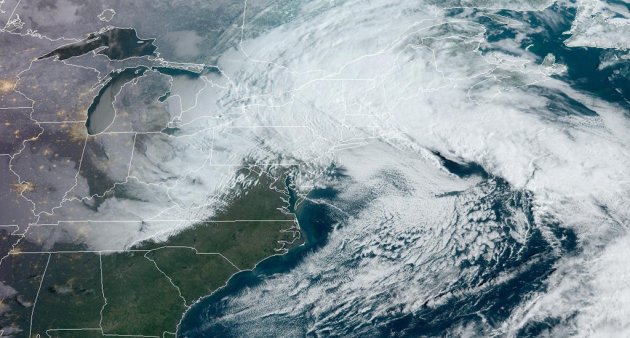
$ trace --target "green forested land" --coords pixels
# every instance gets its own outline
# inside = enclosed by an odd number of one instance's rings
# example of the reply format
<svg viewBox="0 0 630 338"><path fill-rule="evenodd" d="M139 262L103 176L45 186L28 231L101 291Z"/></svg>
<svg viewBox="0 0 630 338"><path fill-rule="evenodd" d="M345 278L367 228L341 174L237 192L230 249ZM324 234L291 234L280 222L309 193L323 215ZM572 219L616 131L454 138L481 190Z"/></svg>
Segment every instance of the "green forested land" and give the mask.
<svg viewBox="0 0 630 338"><path fill-rule="evenodd" d="M187 306L224 285L231 275L240 270L249 269L266 257L283 252L281 242L300 242L299 233L294 226L294 216L281 211L286 205L285 175L276 180L264 170L252 171L243 168L242 174L258 178L257 183L238 196L227 199L225 205L216 216L174 235L162 242L146 241L126 252L110 253L76 253L52 254L47 275L44 281L33 320L33 330L44 337L46 330L102 327L104 334L163 336L173 332ZM32 278L30 294L33 298L39 282L38 278L49 254L34 254L23 263L15 259L17 267L25 267L16 278ZM81 331L48 331L54 337L101 336L100 332L95 330ZM30 267L30 261L38 263Z"/></svg>

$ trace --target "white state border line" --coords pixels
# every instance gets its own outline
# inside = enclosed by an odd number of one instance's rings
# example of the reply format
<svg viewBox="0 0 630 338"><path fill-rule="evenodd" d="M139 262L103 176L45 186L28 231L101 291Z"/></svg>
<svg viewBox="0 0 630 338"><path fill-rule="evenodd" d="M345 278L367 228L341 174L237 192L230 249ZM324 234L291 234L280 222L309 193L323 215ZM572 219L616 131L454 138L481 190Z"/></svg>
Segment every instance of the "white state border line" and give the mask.
<svg viewBox="0 0 630 338"><path fill-rule="evenodd" d="M29 337L32 337L32 333L33 319L35 312L36 307L40 292L45 279L47 270L49 265L52 254L48 254L46 265L42 274L38 289L36 295L31 312L29 328Z"/></svg>
<svg viewBox="0 0 630 338"><path fill-rule="evenodd" d="M365 58L383 53L392 49L400 43L401 43L406 36L417 33L421 31L430 28L428 27L424 27L414 31L407 31L394 39L386 48L371 54L366 54L351 60L342 66L334 73L324 72L328 74L318 79L314 79L305 83L298 87L287 91L286 94L292 94L305 88L312 83L316 81L342 81L342 85L344 81L371 80L375 79L364 79L342 78L333 78L336 76L340 75L344 69L348 66ZM277 67L288 68L275 63L269 61L257 60L250 57L245 50L243 46L243 40L245 37L245 26L246 22L247 2L246 0L244 2L243 10L239 45L239 49L242 54L246 57L248 61L256 63L257 62L272 64ZM178 220L147 220L149 221L158 222L162 221L167 222L175 222ZM292 126L266 126L272 128L283 128L290 127ZM142 335L111 335L114 336L126 336L143 337ZM445 77L442 73L442 77L450 81L447 85L451 85L453 80ZM487 74L477 74L475 75L469 78L481 77ZM20 1L22 0L18 0L13 12L19 7ZM441 72L436 63L435 66L436 70L439 74ZM138 222L141 220L134 220L132 221L117 221L120 222ZM210 221L206 220L201 222L218 223L217 221ZM102 282L102 262L101 260L101 284ZM101 221L98 223L111 222L113 221ZM434 26L442 25L446 23L440 23ZM336 148L336 150L340 150L343 146ZM493 69L487 72L491 73L495 70ZM242 109L248 105L243 104ZM17 176L19 177L18 173L12 172ZM225 222L236 222L234 221L222 221ZM264 220L267 221L271 221L278 222L273 220ZM9 22L13 14L9 17ZM296 99L294 98L290 101L292 102ZM37 216L41 216L41 213L36 215ZM231 166L235 166L238 164L230 165ZM57 224L51 224L56 225L62 222L58 222ZM29 202L33 203L33 202L27 199ZM95 222L87 220L87 222ZM69 222L76 222L74 221L66 221ZM39 121L33 120L37 123ZM131 132L136 134L138 132ZM67 191L66 194L70 192L71 191ZM103 296L106 300L104 293ZM317 71L316 69L311 71ZM231 81L228 76L228 80ZM344 104L345 102L345 96L344 98ZM260 106L257 103L256 106ZM345 108L347 113L347 106L346 108ZM304 126L298 126L300 127L306 127ZM286 219L281 221L287 221ZM78 221L80 222L84 222L86 221ZM190 220L184 220L187 221L192 221ZM295 72L290 70L289 70L291 72ZM34 224L31 225L35 226Z"/></svg>
<svg viewBox="0 0 630 338"><path fill-rule="evenodd" d="M14 253L17 254L47 254L48 256L46 265L42 274L31 312L29 328L29 336L32 336L33 319L35 312L37 302L41 289L46 277L49 264L53 254L74 254L91 253L98 254L99 258L99 262L100 280L103 304L99 312L99 328L71 328L65 329L61 328L49 329L46 330L46 335L50 337L50 332L61 331L98 331L102 336L123 337L163 337L167 334L172 335L176 334L168 331L163 332L161 336L105 333L102 326L103 318L103 312L108 304L104 288L103 268L102 255L111 251L106 250L99 251L72 251L44 252L40 253L30 252ZM179 294L179 296L183 301L186 309L190 308L195 302L189 303L183 296L180 289L175 285L170 276L160 269L156 261L146 256L151 252L163 249L188 249L194 251L195 255L215 255L220 257L234 267L236 271L233 275L244 270L237 266L221 253L213 253L199 252L195 247L181 246L164 246L148 250L135 250L113 251L114 252L132 252L145 253L144 258L153 263L158 271L166 278ZM4 335L0 330L0 338Z"/></svg>
<svg viewBox="0 0 630 338"><path fill-rule="evenodd" d="M29 107L21 106L19 107L0 107L0 110L19 110L26 109L30 110L34 108L33 107Z"/></svg>
<svg viewBox="0 0 630 338"><path fill-rule="evenodd" d="M2 28L0 28L0 31L5 31L7 27L11 22L12 17L14 16L21 2L21 0L18 0L15 6L8 17L6 22L2 25Z"/></svg>
<svg viewBox="0 0 630 338"><path fill-rule="evenodd" d="M294 222L294 219L245 219L223 220L194 219L147 219L125 220L61 220L56 223L36 223L28 224L33 227L48 226L58 226L62 223L128 223L151 222L184 222L207 223L226 223L249 222ZM3 225L7 227L15 225Z"/></svg>

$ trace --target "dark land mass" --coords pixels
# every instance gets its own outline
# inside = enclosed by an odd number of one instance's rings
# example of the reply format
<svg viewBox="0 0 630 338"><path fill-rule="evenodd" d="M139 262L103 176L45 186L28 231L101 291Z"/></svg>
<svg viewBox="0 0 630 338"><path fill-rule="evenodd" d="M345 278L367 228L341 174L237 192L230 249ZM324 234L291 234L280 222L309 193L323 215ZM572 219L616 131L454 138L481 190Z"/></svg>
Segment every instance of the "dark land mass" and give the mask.
<svg viewBox="0 0 630 338"><path fill-rule="evenodd" d="M132 67L110 73L109 78L106 83L99 91L88 108L86 126L89 134L93 135L104 131L115 118L114 99L124 85L129 82L140 77L150 70L174 77L178 76L182 76L190 78L198 78L201 74L190 70L177 68L163 67L137 66L139 67ZM164 102L170 95L170 93L166 93L158 97L158 102ZM206 70L212 71L213 67Z"/></svg>
<svg viewBox="0 0 630 338"><path fill-rule="evenodd" d="M308 199L299 200L297 195L289 179L285 183L289 194L288 198L290 211L294 213L300 225L301 239L293 243L290 250L285 254L272 256L263 260L252 270L240 271L231 278L225 287L219 289L208 297L202 299L187 311L181 322L177 333L177 337L229 337L229 329L219 325L206 326L201 323L209 323L214 316L220 315L225 308L228 299L237 294L262 283L271 275L285 273L296 267L309 254L317 250L325 245L332 230L346 215L341 214L326 203L336 200L339 193L337 189L328 187L315 189L308 193ZM329 178L333 180L345 179L344 169L332 166ZM361 210L362 206L360 201L356 207Z"/></svg>
<svg viewBox="0 0 630 338"><path fill-rule="evenodd" d="M5 258L0 266L0 283L2 283L2 287L0 295L0 307L3 311L0 314L0 326L4 331L3 335L10 335L15 332L20 332L26 337L29 330L30 320L35 305L38 292L41 282L45 274L47 264L50 254L26 255L10 255Z"/></svg>
<svg viewBox="0 0 630 338"><path fill-rule="evenodd" d="M98 272L100 266L98 253L57 253L51 255L46 274L42 283L33 317L38 319L33 322L32 333L45 337L47 329L62 328L99 328L99 313L104 304L101 288L100 274L90 272Z"/></svg>
<svg viewBox="0 0 630 338"><path fill-rule="evenodd" d="M234 193L224 198L225 203L216 216L173 235L164 241L149 241L136 245L127 251L111 253L89 252L70 252L87 248L75 244L57 243L49 250L55 253L37 253L41 245L24 240L8 255L0 268L0 277L3 287L13 287L15 291L1 293L2 306L5 310L0 316L0 327L18 329L25 333L32 329L32 335L59 337L100 337L104 334L173 336L182 315L192 303L223 286L232 275L240 271L254 268L256 264L270 256L286 253L288 249L303 243L290 203L295 203L295 197L288 192L291 184L291 169L264 168L253 166L243 168L237 173L248 181L256 180L252 186L237 186Z"/></svg>
<svg viewBox="0 0 630 338"><path fill-rule="evenodd" d="M115 111L113 106L113 102L116 94L120 91L124 84L143 75L148 69L147 67L137 67L133 68L127 68L121 71L109 74L110 79L100 90L98 94L94 98L92 102L88 108L86 125L88 134L93 135L101 132L115 119ZM99 114L107 114L107 116L98 116L97 122L96 124L94 116L102 101L109 106L100 108L103 110ZM107 98L107 100L103 100L103 98Z"/></svg>

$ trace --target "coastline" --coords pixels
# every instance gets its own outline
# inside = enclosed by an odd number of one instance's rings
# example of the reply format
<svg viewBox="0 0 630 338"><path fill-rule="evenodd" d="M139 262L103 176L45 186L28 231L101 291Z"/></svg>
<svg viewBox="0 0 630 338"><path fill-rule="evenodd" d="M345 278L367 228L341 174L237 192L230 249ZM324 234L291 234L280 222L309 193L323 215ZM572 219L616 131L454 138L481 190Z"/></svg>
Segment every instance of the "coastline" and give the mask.
<svg viewBox="0 0 630 338"><path fill-rule="evenodd" d="M219 312L222 299L263 282L265 277L277 273L287 272L294 268L309 253L325 244L332 229L334 222L331 216L331 208L326 204L318 201L333 199L337 195L337 191L330 189L317 189L310 192L306 198L302 198L297 202L294 215L300 231L300 236L303 236L303 243L290 249L286 252L270 256L260 261L251 269L238 271L231 276L224 285L211 293L198 299L185 310L177 326L176 337L191 337L195 334L200 335L199 329L203 326L202 321L214 312Z"/></svg>

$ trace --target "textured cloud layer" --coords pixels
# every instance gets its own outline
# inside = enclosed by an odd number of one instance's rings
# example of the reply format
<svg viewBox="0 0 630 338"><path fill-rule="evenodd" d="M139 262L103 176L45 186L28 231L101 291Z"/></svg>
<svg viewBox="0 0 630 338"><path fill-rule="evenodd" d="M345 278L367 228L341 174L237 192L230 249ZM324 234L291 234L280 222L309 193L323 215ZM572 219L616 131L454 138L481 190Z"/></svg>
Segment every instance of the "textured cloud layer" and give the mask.
<svg viewBox="0 0 630 338"><path fill-rule="evenodd" d="M625 295L627 285L606 276L621 267L630 213L629 121L623 108L572 88L566 81L569 70L551 52L543 59L521 44L526 36L543 28L531 26L532 20L553 25L565 18L546 1L509 5L505 2L457 1L447 3L376 0L296 3L276 16L244 5L244 19L233 31L216 62L217 68L198 77L179 77L149 72L122 87L113 100L116 117L105 132L140 134L130 137L96 137L95 164L103 153L112 155L102 170L110 173L127 198L109 198L97 206L100 193L93 194L81 178L52 215L42 215L42 223L80 221L113 222L101 228L115 234L107 238L83 223L66 227L69 233L96 233L86 239L88 246L102 250L121 250L142 239L165 235L213 215L223 196L237 185L236 169L245 163L284 165L299 164L303 170L296 181L305 195L333 162L346 169L352 183L343 186L337 208L347 212L343 226L333 232L330 242L287 275L277 276L231 300L225 314L212 323L264 336L281 326L285 332L326 334L330 330L367 332L375 320L385 332L400 325L449 330L456 335L516 334L522 330L544 330L534 324L555 319L554 332L588 335L627 328L627 317L601 311L617 291ZM586 2L581 4L568 45L597 45L590 35L609 36L585 19ZM185 30L166 38L196 59L207 47L195 32ZM487 174L475 175L448 173L445 159L484 169ZM534 11L521 17L496 10L502 8ZM457 321L445 321L452 309L462 310ZM121 144L132 142L133 153L118 153ZM300 314L302 323L295 325L292 313ZM351 203L358 198L364 199L362 209ZM580 313L574 304L585 305Z"/></svg>
<svg viewBox="0 0 630 338"><path fill-rule="evenodd" d="M630 48L630 42L627 37L630 33L630 4L626 1L586 0L580 0L578 4L577 16L569 32L571 34L569 38L566 42L568 46L574 47L581 46L605 48L627 49Z"/></svg>
<svg viewBox="0 0 630 338"><path fill-rule="evenodd" d="M240 44L240 49L226 53L219 61L220 68L239 87L228 90L226 102L237 102L257 110L241 117L246 121L264 121L272 125L305 124L317 138L307 146L337 159L360 184L366 184L391 163L397 168L409 166L426 149L433 149L452 158L478 163L493 175L502 176L513 189L532 191L532 213L537 227L553 220L577 232L582 252L578 262L565 257L555 264L560 272L550 278L549 290L539 289L519 307L518 314L526 312L530 322L513 317L503 325L480 322L454 329L477 334L495 332L515 333L519 330L535 330L534 323L557 317L556 329L576 333L586 329L604 331L628 325L616 315L610 327L602 319L598 325L588 323L587 315L574 317L577 303L589 304L594 310L606 303L605 298L593 297L587 290L596 284L598 295L625 286L615 282L597 283L607 269L601 264L599 248L624 231L629 219L628 130L630 126L622 108L577 91L559 79L566 77L566 68L551 55L543 60L510 38L489 40L486 29L475 12L445 10L432 4L386 1L357 2L347 1L328 9L310 2L295 20ZM310 258L301 269L286 277L274 277L266 284L243 294L217 323L226 327L243 320L245 332L259 327L263 336L279 323L272 320L266 327L248 326L247 318L290 318L288 308L308 315L304 326L296 325L298 331L306 327L321 333L335 326L328 322L351 310L357 316L356 330L380 315L378 289L393 287L393 301L410 314L420 309L430 290L441 290L440 281L456 278L437 258L449 251L430 252L425 242L455 235L422 233L418 218L427 224L448 225L449 215L438 215L430 210L458 210L454 205L445 206L428 197L435 186L448 186L448 178L434 181L425 178L433 169L416 163L417 171L400 169L398 176L414 183L411 194L403 198L372 185L376 201L334 237L326 249ZM394 248L344 260L344 237L355 238L354 246L364 247L359 238L374 230L379 238L406 252L398 260L386 264L370 255L397 255ZM408 284L416 277L395 272L403 267L405 254L435 257L431 267L438 277L413 287ZM305 276L330 277L321 266L341 266L359 264L342 273L330 272L331 287L300 286L299 280ZM495 15L495 19L524 34L541 29ZM560 13L549 10L531 15L549 23L563 20ZM340 156L341 149L364 146L360 159ZM550 230L539 230L555 251L560 249ZM370 153L376 143L385 143L400 150ZM314 161L309 152L299 150L291 154L302 161ZM258 307L260 297L279 300L272 306ZM411 239L396 234L412 229L420 233ZM553 299L562 305L553 310L541 309ZM349 296L348 308L340 309L336 300ZM488 228L486 236L479 237L484 245L494 236ZM574 295L559 294L554 290L573 290ZM474 251L476 238L464 242ZM616 257L617 253L607 252L605 257ZM582 270L589 263L598 267Z"/></svg>

